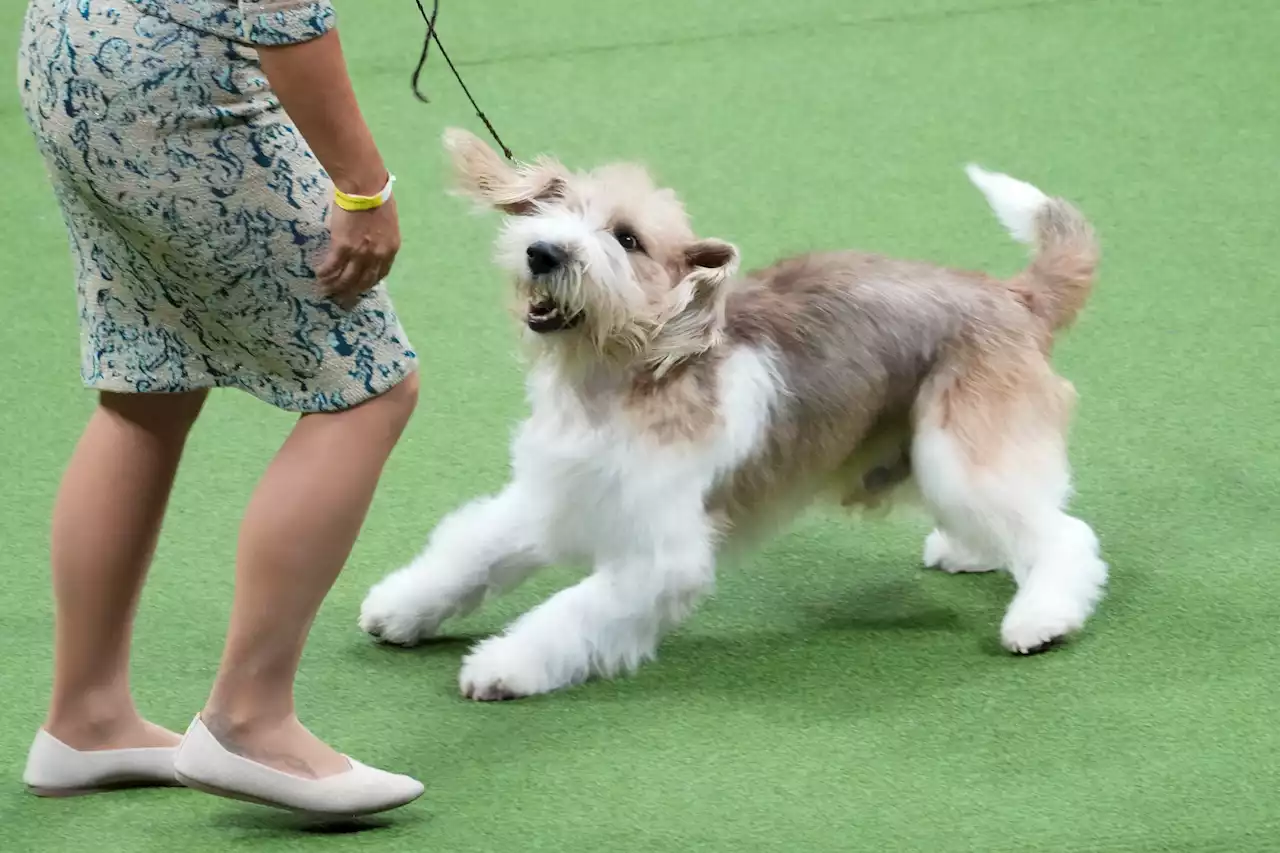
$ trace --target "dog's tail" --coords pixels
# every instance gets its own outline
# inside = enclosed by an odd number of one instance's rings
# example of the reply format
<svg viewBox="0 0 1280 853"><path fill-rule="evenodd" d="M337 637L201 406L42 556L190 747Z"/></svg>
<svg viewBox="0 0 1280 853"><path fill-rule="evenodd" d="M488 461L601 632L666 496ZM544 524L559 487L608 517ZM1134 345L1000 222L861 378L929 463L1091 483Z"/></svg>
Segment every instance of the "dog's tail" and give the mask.
<svg viewBox="0 0 1280 853"><path fill-rule="evenodd" d="M1092 290L1100 253L1093 229L1085 217L1071 204L1061 199L1048 196L1032 185L1003 174L987 172L974 164L965 168L971 181L983 192L998 218L1016 240L1035 247L1031 265L1011 283L1022 292L1030 310L1056 330L1069 326L1084 306Z"/></svg>

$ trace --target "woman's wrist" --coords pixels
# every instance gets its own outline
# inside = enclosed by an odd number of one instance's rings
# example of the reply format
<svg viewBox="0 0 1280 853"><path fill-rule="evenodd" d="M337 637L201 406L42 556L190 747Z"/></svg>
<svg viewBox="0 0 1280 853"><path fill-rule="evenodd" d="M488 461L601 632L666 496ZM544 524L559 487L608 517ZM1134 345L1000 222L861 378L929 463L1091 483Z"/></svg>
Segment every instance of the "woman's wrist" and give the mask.
<svg viewBox="0 0 1280 853"><path fill-rule="evenodd" d="M356 196L372 196L382 192L391 176L381 161L377 160L375 164L367 168L346 170L328 170L330 178L336 188L346 194Z"/></svg>
<svg viewBox="0 0 1280 853"><path fill-rule="evenodd" d="M370 193L354 194L345 192L339 187L335 187L334 202L338 208L351 212L357 212L373 210L383 206L391 201L395 176L388 175L385 183L377 193Z"/></svg>

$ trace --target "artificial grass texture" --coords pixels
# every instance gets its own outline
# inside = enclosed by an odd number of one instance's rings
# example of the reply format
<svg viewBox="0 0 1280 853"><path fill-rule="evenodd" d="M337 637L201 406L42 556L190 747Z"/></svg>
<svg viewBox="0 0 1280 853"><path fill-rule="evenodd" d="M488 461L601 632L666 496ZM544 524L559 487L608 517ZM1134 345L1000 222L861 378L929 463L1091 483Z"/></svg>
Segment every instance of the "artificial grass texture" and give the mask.
<svg viewBox="0 0 1280 853"><path fill-rule="evenodd" d="M1018 660L999 651L995 632L1011 586L1004 576L948 577L918 568L924 521L867 524L827 515L804 521L742 568L722 574L719 592L637 677L523 702L484 706L458 698L455 678L465 639L493 631L571 577L554 571L457 626L452 639L409 653L375 647L358 633L354 621L367 586L414 553L442 512L503 481L509 430L523 410L520 372L489 251L494 225L444 196L438 134L446 123L478 127L441 64L427 75L434 106L417 106L406 84L420 35L409 0L344 0L341 27L366 112L396 175L405 242L393 289L423 364L423 405L391 464L354 557L321 614L300 675L299 702L311 727L363 760L420 775L428 795L368 832L316 837L276 813L179 790L138 791L64 802L27 797L18 776L49 687L51 608L46 565L47 517L59 475L93 401L77 384L75 315L65 237L11 86L0 93L0 146L7 200L0 245L7 273L0 395L4 594L0 609L0 850L225 851L233 841L258 850L517 851L1273 851L1280 848L1277 652L1280 455L1275 282L1278 103L1274 41L1280 10L1273 0L1108 2L655 0L644 4L446 2L440 30L484 106L519 155L550 151L577 165L640 157L685 195L700 232L737 241L750 264L808 248L850 245L1008 273L1023 260L959 169L970 158L1074 199L1096 223L1105 247L1101 283L1089 311L1055 356L1083 396L1073 442L1081 514L1097 527L1114 574L1110 595L1082 639L1049 655ZM202 702L217 660L231 597L235 534L242 506L291 419L228 391L215 395L191 442L136 630L135 685L144 712L179 729ZM16 34L23 3L0 9L0 31Z"/></svg>

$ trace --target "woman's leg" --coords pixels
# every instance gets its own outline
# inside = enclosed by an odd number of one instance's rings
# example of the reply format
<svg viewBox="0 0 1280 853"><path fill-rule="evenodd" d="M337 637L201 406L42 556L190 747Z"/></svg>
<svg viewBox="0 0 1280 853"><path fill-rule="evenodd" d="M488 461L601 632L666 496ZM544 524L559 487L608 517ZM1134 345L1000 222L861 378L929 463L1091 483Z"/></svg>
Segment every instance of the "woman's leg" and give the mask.
<svg viewBox="0 0 1280 853"><path fill-rule="evenodd" d="M205 401L206 391L168 395L104 393L79 442L63 478L53 513L51 557L56 608L55 670L53 692L45 730L68 745L81 750L177 745L178 735L144 721L133 704L129 682L129 651L133 618L187 436Z"/></svg>
<svg viewBox="0 0 1280 853"><path fill-rule="evenodd" d="M384 465L411 416L417 397L417 373L412 374L386 393L344 412L303 415L269 468L249 504L241 532L233 612L222 665L201 719L225 749L298 776L321 777L347 770L344 758L308 732L294 714L293 685L306 637L321 604L345 562L362 525Z"/></svg>

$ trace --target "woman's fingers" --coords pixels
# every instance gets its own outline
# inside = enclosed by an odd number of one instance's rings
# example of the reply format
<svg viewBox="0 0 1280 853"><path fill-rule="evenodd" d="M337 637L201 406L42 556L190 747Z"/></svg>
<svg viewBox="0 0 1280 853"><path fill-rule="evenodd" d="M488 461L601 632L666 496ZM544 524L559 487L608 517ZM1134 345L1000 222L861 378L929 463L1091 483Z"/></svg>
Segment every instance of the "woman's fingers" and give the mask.
<svg viewBox="0 0 1280 853"><path fill-rule="evenodd" d="M359 255L354 255L335 282L333 289L334 293L346 295L359 292L359 285L368 276L368 259Z"/></svg>
<svg viewBox="0 0 1280 853"><path fill-rule="evenodd" d="M324 261L315 271L318 280L325 292L331 292L339 276L347 265L351 258L352 252L350 247L339 243L333 243Z"/></svg>
<svg viewBox="0 0 1280 853"><path fill-rule="evenodd" d="M389 264L372 256L353 254L350 260L335 279L332 286L326 289L327 295L346 307L350 307L366 292L373 289L384 279L389 268Z"/></svg>
<svg viewBox="0 0 1280 853"><path fill-rule="evenodd" d="M344 297L352 304L359 300L364 293L376 286L378 268L372 264L364 267L349 289L343 291Z"/></svg>

